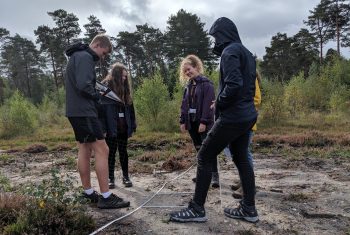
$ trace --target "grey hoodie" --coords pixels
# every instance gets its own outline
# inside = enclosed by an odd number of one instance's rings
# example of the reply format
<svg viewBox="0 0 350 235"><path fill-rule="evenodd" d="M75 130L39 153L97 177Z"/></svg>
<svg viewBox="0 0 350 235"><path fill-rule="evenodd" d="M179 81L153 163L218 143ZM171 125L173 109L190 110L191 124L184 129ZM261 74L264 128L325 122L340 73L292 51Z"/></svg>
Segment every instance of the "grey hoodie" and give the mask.
<svg viewBox="0 0 350 235"><path fill-rule="evenodd" d="M98 117L96 105L100 99L100 95L95 88L96 79L95 66L95 62L99 60L99 58L95 52L86 44L76 43L66 50L66 55L70 57L66 69L65 80L66 78L66 117Z"/></svg>

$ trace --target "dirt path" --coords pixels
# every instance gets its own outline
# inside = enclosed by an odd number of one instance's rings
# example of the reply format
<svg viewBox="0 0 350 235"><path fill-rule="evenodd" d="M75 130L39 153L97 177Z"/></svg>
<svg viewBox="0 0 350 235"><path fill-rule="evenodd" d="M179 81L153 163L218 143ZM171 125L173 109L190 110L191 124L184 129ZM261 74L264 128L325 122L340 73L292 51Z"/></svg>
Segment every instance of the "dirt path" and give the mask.
<svg viewBox="0 0 350 235"><path fill-rule="evenodd" d="M232 198L230 186L237 177L237 172L234 168L232 162L224 158L220 158L221 189L210 189L206 206L207 215L210 220L206 223L191 223L187 224L168 222L168 214L175 208L142 208L130 216L112 225L99 234L222 234L350 234L350 160L345 158L340 160L307 158L300 160L285 159L275 156L255 155L255 170L257 189L256 202L260 220L257 224L253 224L225 217L223 213L223 207L234 206L239 202ZM89 211L96 220L99 227L127 213L136 208L146 200L165 183L177 176L182 172L171 172L173 173L150 174L132 174L133 188L125 188L121 186L121 178L117 179L117 189L112 190L117 194L131 201L131 207L127 209L111 210L100 210L95 207L89 207ZM28 154L15 157L0 165L1 174L10 179L11 184L23 183L29 180L38 180L47 175L48 170L52 164L65 165L64 157L75 156L72 152ZM176 180L169 182L161 192L169 194L157 195L147 206L184 206L191 199L191 194L178 194L182 192L194 192L194 185L191 180L197 170L194 168ZM74 169L61 173L73 175L78 179L78 174ZM93 184L97 186L95 175L93 174Z"/></svg>

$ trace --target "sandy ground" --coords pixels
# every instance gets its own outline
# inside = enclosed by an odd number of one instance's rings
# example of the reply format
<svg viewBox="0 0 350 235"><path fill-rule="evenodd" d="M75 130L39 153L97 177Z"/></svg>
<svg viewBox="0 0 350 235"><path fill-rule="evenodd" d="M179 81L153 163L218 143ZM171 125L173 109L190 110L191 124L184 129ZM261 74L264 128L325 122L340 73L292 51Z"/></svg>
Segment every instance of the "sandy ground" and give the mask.
<svg viewBox="0 0 350 235"><path fill-rule="evenodd" d="M181 223L169 222L169 212L182 208L170 208L176 206L186 206L192 195L187 192L194 192L194 184L190 179L195 176L196 168L194 167L177 179L172 180L184 171L168 172L157 172L153 174L132 174L131 178L134 184L133 188L123 188L121 178L117 178L117 188L113 192L131 201L131 207L127 209L101 210L94 206L88 207L88 212L95 218L98 228L134 210L154 194L167 182L165 186L148 204L131 215L111 225L98 234L101 234L229 234L350 234L350 158L332 159L304 158L300 160L286 159L281 157L255 154L255 170L257 190L256 201L260 221L255 224L229 218L224 215L223 208L237 205L238 201L231 196L232 192L230 188L237 176L237 171L234 167L233 163L224 157L220 158L220 177L221 187L217 189L210 189L205 207L209 220L205 223ZM17 154L5 163L0 164L0 173L10 179L12 185L29 181L38 180L48 176L47 171L53 164L58 165L64 164L66 156L75 156L75 152L61 152L30 154ZM77 170L62 170L62 175L69 174L78 179ZM96 175L93 174L93 185L97 187Z"/></svg>

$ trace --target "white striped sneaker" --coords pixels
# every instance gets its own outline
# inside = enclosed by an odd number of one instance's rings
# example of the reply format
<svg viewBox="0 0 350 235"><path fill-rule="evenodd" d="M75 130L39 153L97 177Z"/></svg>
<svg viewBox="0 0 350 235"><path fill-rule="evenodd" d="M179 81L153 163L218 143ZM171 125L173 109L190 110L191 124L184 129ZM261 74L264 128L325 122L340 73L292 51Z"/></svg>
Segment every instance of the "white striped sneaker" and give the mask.
<svg viewBox="0 0 350 235"><path fill-rule="evenodd" d="M201 207L194 202L192 201L190 201L189 205L187 208L180 210L182 211L172 212L170 215L170 221L181 222L205 222L208 220L205 214L205 211L203 207Z"/></svg>
<svg viewBox="0 0 350 235"><path fill-rule="evenodd" d="M224 214L228 217L236 219L242 219L252 223L255 223L259 221L259 219L257 211L255 207L256 206L248 206L244 205L243 201L240 201L240 205L236 208L225 208L224 210Z"/></svg>

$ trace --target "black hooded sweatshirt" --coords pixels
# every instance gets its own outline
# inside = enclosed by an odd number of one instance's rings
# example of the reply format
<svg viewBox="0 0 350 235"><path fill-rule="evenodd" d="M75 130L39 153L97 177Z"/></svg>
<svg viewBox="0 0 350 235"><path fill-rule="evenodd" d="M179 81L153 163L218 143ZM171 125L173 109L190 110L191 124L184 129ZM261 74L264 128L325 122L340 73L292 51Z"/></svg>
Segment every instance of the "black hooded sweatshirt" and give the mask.
<svg viewBox="0 0 350 235"><path fill-rule="evenodd" d="M251 121L257 117L257 113L254 106L253 98L255 94L256 65L255 60L251 52L242 45L237 29L234 23L227 18L223 17L216 20L208 33L215 38L215 41L217 52L221 53L220 64L220 80L216 102L216 119L220 118L223 122L230 123L238 123Z"/></svg>
<svg viewBox="0 0 350 235"><path fill-rule="evenodd" d="M95 64L99 59L98 55L90 48L88 44L77 43L72 45L65 51L66 55L70 57L66 69L65 79L66 81L66 117L97 117L96 103L100 98L100 94L96 91L95 87L96 81Z"/></svg>

